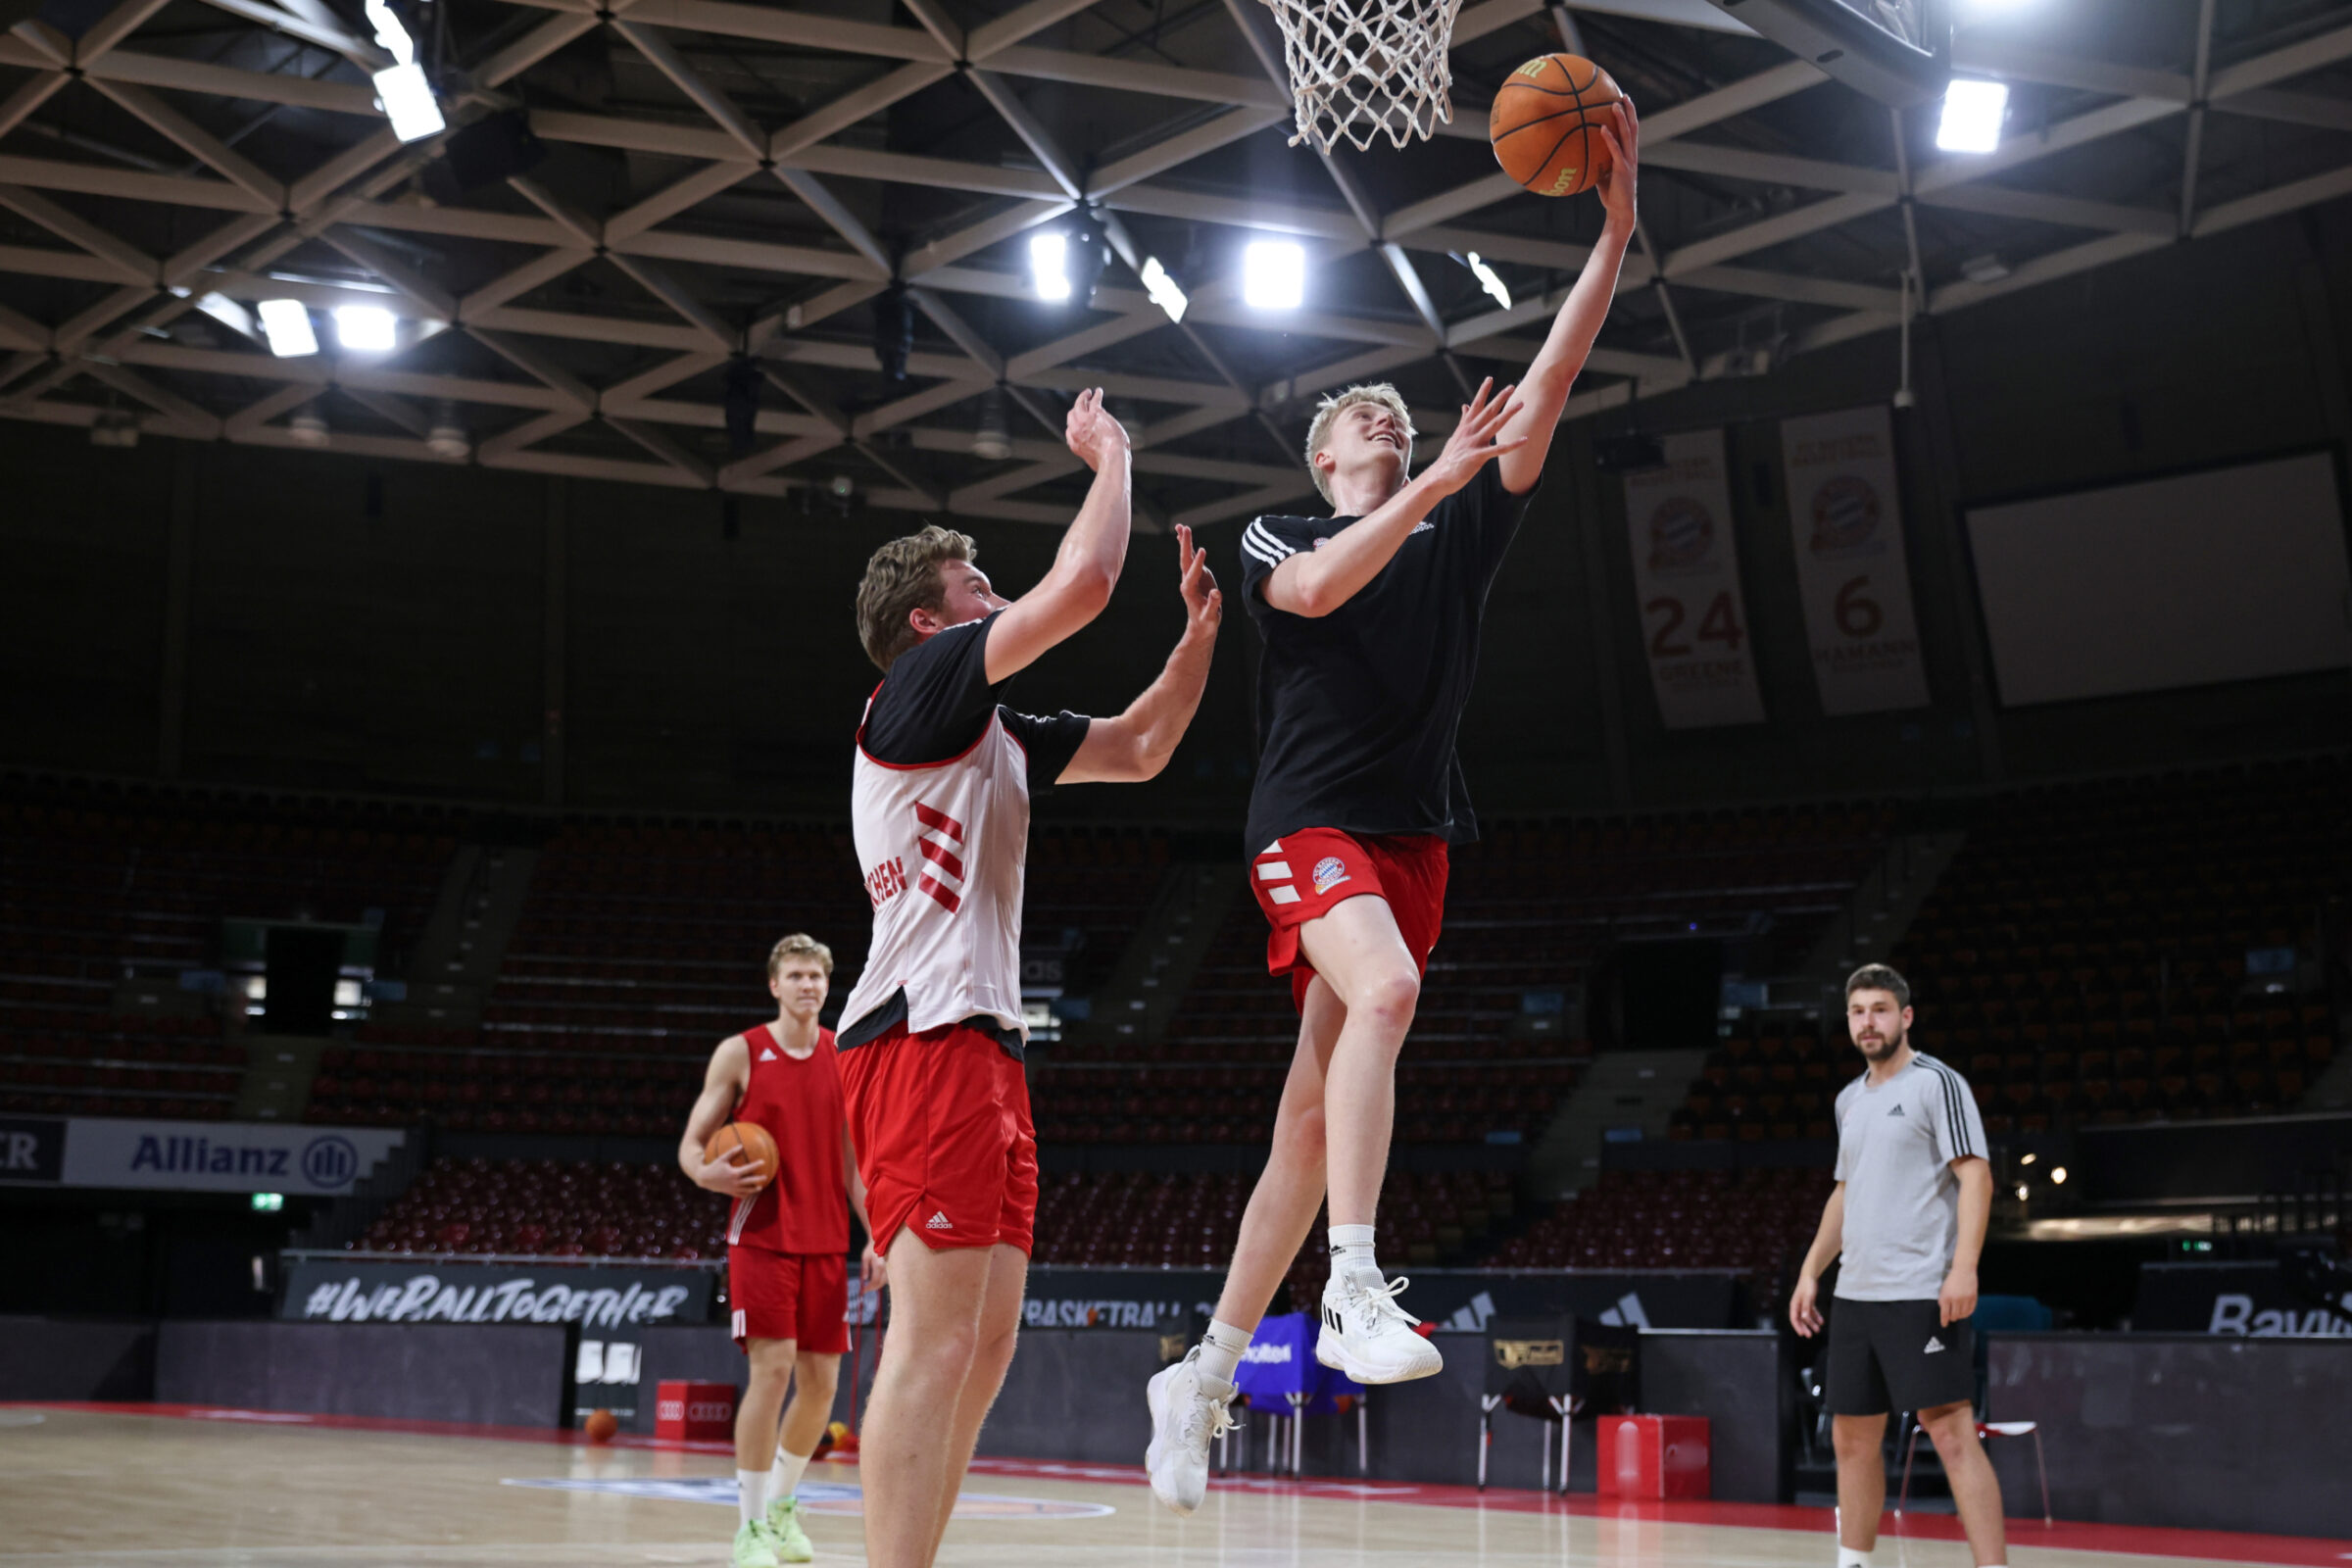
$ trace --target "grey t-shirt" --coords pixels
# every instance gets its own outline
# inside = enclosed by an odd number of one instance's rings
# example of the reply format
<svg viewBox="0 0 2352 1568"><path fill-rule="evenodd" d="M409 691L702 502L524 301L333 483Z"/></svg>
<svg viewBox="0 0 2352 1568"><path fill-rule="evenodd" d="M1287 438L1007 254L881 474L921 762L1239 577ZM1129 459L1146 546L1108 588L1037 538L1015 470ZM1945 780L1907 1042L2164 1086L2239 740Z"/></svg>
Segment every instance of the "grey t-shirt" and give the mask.
<svg viewBox="0 0 2352 1568"><path fill-rule="evenodd" d="M1915 1054L1909 1063L1884 1084L1872 1085L1867 1073L1848 1084L1835 1102L1840 1139L1835 1176L1844 1187L1841 1269L1835 1296L1854 1300L1912 1300L1936 1298L1954 1253L1958 1221L1958 1182L1950 1161L1987 1152L1976 1099L1961 1074L1928 1054Z"/></svg>

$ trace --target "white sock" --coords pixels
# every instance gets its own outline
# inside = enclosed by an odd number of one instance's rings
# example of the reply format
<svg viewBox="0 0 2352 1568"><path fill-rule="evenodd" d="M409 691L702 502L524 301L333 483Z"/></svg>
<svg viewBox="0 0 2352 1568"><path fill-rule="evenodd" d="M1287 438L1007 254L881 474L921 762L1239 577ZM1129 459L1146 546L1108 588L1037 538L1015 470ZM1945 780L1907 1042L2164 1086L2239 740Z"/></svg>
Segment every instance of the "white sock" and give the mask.
<svg viewBox="0 0 2352 1568"><path fill-rule="evenodd" d="M1868 1552L1845 1547L1841 1544L1838 1549L1838 1568L1870 1568L1870 1561Z"/></svg>
<svg viewBox="0 0 2352 1568"><path fill-rule="evenodd" d="M1334 1278L1344 1275L1367 1279L1376 1284L1381 1280L1374 1249L1374 1226L1370 1224L1332 1225L1327 1231Z"/></svg>
<svg viewBox="0 0 2352 1568"><path fill-rule="evenodd" d="M739 1505L739 1522L746 1524L764 1517L766 1502L766 1490L770 1472L766 1470L738 1470Z"/></svg>
<svg viewBox="0 0 2352 1568"><path fill-rule="evenodd" d="M770 1502L795 1498L799 1485L814 1453L795 1455L779 1447L770 1478L767 1495Z"/></svg>
<svg viewBox="0 0 2352 1568"><path fill-rule="evenodd" d="M1252 1332L1213 1319L1200 1347L1199 1370L1201 1376L1229 1384L1234 1383L1240 1362L1252 1338Z"/></svg>

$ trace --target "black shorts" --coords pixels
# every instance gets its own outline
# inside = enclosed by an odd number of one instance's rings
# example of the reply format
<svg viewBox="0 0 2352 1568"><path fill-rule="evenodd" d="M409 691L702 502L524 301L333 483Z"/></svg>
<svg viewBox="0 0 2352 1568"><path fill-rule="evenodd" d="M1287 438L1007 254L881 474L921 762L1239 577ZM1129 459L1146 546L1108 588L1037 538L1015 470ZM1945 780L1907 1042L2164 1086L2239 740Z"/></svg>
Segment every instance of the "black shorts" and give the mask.
<svg viewBox="0 0 2352 1568"><path fill-rule="evenodd" d="M1834 1299L1829 1315L1826 1401L1832 1415L1865 1416L1936 1408L1975 1398L1974 1329L1967 1321L1942 1326L1936 1299L1877 1301L1840 1298Z"/></svg>

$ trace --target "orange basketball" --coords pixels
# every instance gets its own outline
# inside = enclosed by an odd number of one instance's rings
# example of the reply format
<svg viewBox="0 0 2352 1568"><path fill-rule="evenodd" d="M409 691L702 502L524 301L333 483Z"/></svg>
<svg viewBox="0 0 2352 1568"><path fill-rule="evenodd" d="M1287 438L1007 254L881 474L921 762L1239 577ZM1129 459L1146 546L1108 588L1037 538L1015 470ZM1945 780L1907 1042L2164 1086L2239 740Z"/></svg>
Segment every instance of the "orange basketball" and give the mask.
<svg viewBox="0 0 2352 1568"><path fill-rule="evenodd" d="M778 1167L778 1151L771 1135L759 1124L730 1121L713 1134L703 1151L707 1164L724 1160L738 1146L745 1151L745 1163L760 1172L761 1186L772 1180Z"/></svg>
<svg viewBox="0 0 2352 1568"><path fill-rule="evenodd" d="M1499 165L1509 176L1539 196L1567 196L1592 189L1611 158L1599 127L1621 128L1616 106L1622 96L1614 80L1592 62L1571 54L1551 54L1532 59L1514 71L1494 99L1490 116L1490 136Z"/></svg>
<svg viewBox="0 0 2352 1568"><path fill-rule="evenodd" d="M618 1430L618 1420L611 1409L599 1408L590 1413L583 1424L583 1432L591 1444L602 1445L610 1443Z"/></svg>

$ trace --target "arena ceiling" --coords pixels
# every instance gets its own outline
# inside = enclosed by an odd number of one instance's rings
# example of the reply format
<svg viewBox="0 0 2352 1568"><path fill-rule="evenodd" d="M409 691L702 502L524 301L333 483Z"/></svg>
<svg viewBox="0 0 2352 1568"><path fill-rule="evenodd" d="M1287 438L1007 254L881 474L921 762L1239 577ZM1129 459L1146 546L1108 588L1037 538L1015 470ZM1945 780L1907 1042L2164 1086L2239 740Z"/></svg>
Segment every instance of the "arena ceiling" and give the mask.
<svg viewBox="0 0 2352 1568"><path fill-rule="evenodd" d="M1936 153L1933 106L1897 116L1695 0L1469 0L1454 32L1455 120L1434 141L1401 151L1294 148L1279 36L1255 0L812 0L791 7L710 0L447 0L417 23L452 127L520 112L545 155L512 177L458 190L436 140L398 142L368 79L390 62L354 0L55 0L0 37L0 416L111 431L281 445L768 496L848 486L881 508L1058 523L1084 477L1057 438L1067 394L1102 384L1138 437L1138 509L1152 521L1216 522L1305 494L1296 444L1315 393L1365 376L1396 379L1442 435L1465 383L1526 364L1598 227L1596 202L1528 197L1494 169L1484 105L1513 66L1571 37L1642 107L1644 231L1570 417L1897 327L1909 306L1936 316L2352 192L2352 5L2302 0L1962 0L1958 67L2014 84L2006 138L1987 156ZM208 296L386 307L402 320L395 350L275 358L256 336L196 308ZM1033 299L1026 240L1086 202L1100 211L1119 253L1091 306ZM1305 305L1272 314L1242 302L1240 249L1267 233L1298 237L1310 254ZM874 324L895 279L915 309L905 379L884 379ZM1181 324L1149 300L1131 267L1156 255L1192 298ZM973 454L983 400L1001 385L1012 409L1009 457ZM726 435L729 377L760 409L748 451ZM1460 259L1478 252L1515 302L1501 310Z"/></svg>

